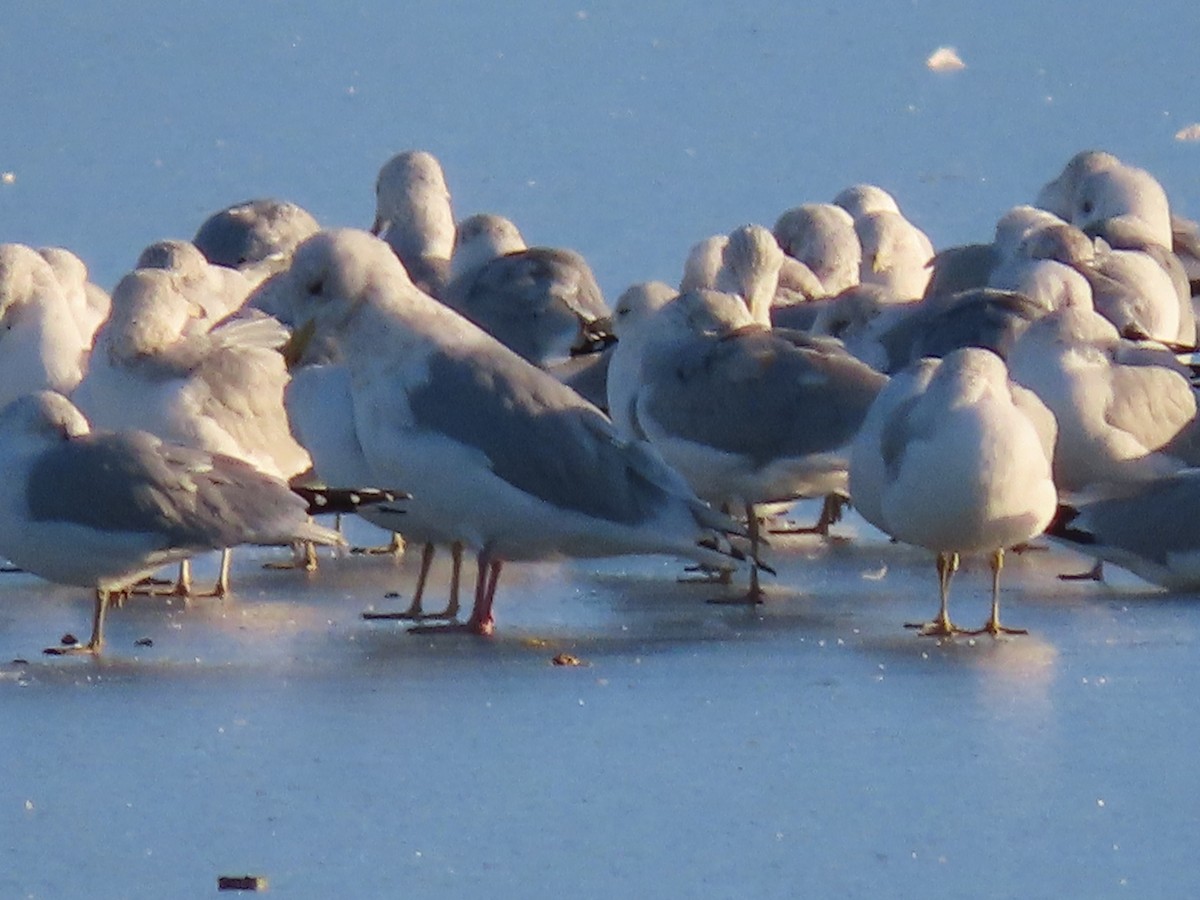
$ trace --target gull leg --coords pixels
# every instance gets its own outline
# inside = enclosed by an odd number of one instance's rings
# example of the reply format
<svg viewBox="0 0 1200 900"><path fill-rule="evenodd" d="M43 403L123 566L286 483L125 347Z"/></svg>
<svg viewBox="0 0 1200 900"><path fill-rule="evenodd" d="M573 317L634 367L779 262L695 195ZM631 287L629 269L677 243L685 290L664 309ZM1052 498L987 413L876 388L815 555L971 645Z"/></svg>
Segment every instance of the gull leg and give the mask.
<svg viewBox="0 0 1200 900"><path fill-rule="evenodd" d="M831 538L830 527L842 519L844 509L848 502L846 497L832 492L823 498L822 508L817 521L813 526L806 526L783 525L769 529L771 534L815 534L827 539Z"/></svg>
<svg viewBox="0 0 1200 900"><path fill-rule="evenodd" d="M1026 629L1011 628L1001 625L999 613L999 588L1000 576L1003 566L1004 549L1000 548L991 556L990 565L992 573L992 600L990 618L983 628L966 633L976 634L988 633L997 638L1000 634L1028 634Z"/></svg>
<svg viewBox="0 0 1200 900"><path fill-rule="evenodd" d="M448 605L443 612L431 617L450 620L457 620L460 606L459 595L461 576L462 559L464 548L462 542L456 542L451 546L452 566L449 601Z"/></svg>
<svg viewBox="0 0 1200 900"><path fill-rule="evenodd" d="M482 551L479 560L479 582L476 587L476 601L472 613L465 626L470 632L484 636L490 636L494 631L494 617L492 611L494 597L503 563L502 560L492 559L487 551ZM484 584L483 593L479 591L480 583Z"/></svg>
<svg viewBox="0 0 1200 900"><path fill-rule="evenodd" d="M292 544L289 560L283 561L275 561L264 563L262 568L270 570L285 570L302 569L309 572L315 572L318 568L318 560L314 543L307 541L302 541ZM228 584L226 583L224 589L228 593ZM215 594L220 597L225 594Z"/></svg>
<svg viewBox="0 0 1200 900"><path fill-rule="evenodd" d="M441 624L416 626L409 633L418 634L447 633L469 633L482 636L490 636L494 631L494 620L492 609L496 589L503 564L503 560L493 559L489 551L485 549L480 551L477 557L477 576L472 613L466 622L449 622Z"/></svg>
<svg viewBox="0 0 1200 900"><path fill-rule="evenodd" d="M968 633L951 622L948 612L948 597L950 583L959 566L959 554L950 552L939 552L936 562L939 581L940 599L939 613L935 619L925 623L905 623L905 627L918 630L922 636L949 636L961 633Z"/></svg>
<svg viewBox="0 0 1200 900"><path fill-rule="evenodd" d="M48 655L66 655L84 653L99 656L103 646L103 631L106 611L110 603L110 592L98 588L95 593L91 639L85 644L72 644L46 648L42 651Z"/></svg>
<svg viewBox="0 0 1200 900"><path fill-rule="evenodd" d="M180 561L178 578L171 593L176 596L183 597L189 597L192 593L191 559L184 559Z"/></svg>
<svg viewBox="0 0 1200 900"><path fill-rule="evenodd" d="M355 547L351 548L350 553L356 555L386 555L396 557L402 556L404 549L404 542L400 534L396 532L392 532L390 540L386 545L366 547Z"/></svg>
<svg viewBox="0 0 1200 900"><path fill-rule="evenodd" d="M707 602L717 605L756 605L763 602L763 591L759 582L759 570L758 553L761 541L760 522L755 509L752 504L746 504L751 566L749 587L747 593L739 597L731 598L714 598Z"/></svg>
<svg viewBox="0 0 1200 900"><path fill-rule="evenodd" d="M417 581L409 607L401 612L362 612L362 618L370 620L410 620L430 617L423 614L422 600L430 568L435 555L436 549L435 544L427 542L423 546L420 566Z"/></svg>
<svg viewBox="0 0 1200 900"><path fill-rule="evenodd" d="M188 565L187 586L186 593L181 595L187 597L216 597L223 598L229 595L231 590L230 583L230 576L232 553L231 548L224 548L221 552L221 557L217 579L213 586L210 590L202 592L193 591L191 587L190 560L185 560L181 565L181 581L183 565ZM265 568L273 568L273 564L267 564Z"/></svg>
<svg viewBox="0 0 1200 900"><path fill-rule="evenodd" d="M222 553L218 579L213 588L213 596L224 598L229 595L230 589L231 548L223 548ZM314 552L314 561L315 559L315 553L311 542L305 542L310 552Z"/></svg>

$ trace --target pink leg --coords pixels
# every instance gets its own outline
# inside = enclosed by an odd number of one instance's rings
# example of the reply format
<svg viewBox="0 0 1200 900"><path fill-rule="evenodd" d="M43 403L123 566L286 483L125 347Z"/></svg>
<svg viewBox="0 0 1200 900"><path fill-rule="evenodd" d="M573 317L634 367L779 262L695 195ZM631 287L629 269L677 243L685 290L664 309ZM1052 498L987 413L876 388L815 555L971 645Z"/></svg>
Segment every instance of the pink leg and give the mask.
<svg viewBox="0 0 1200 900"><path fill-rule="evenodd" d="M466 629L480 635L491 635L494 631L494 619L492 611L494 596L503 562L502 560L492 559L488 550L481 550L478 556L478 572L474 606L470 617L466 624Z"/></svg>

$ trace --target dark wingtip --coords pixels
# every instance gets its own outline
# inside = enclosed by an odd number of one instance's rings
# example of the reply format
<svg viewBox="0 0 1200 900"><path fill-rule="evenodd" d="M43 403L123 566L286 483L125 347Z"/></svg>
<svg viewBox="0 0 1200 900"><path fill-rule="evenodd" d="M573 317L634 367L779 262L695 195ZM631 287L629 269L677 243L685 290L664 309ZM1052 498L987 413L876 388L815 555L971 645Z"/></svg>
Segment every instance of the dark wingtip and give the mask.
<svg viewBox="0 0 1200 900"><path fill-rule="evenodd" d="M295 485L290 489L308 503L308 515L352 513L363 507L399 500L407 499L410 495L404 493L371 488L357 489L343 489Z"/></svg>
<svg viewBox="0 0 1200 900"><path fill-rule="evenodd" d="M1060 539L1080 545L1092 545L1096 543L1096 538L1094 534L1079 528L1072 527L1072 523L1079 517L1079 510L1067 504L1059 504L1054 516L1046 529L1047 534Z"/></svg>

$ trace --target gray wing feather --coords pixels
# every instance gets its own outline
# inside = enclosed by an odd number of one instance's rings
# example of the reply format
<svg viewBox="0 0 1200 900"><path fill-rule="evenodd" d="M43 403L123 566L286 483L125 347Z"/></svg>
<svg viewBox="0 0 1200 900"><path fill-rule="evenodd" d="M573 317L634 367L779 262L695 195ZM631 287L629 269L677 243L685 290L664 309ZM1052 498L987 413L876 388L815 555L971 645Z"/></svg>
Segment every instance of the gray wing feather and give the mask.
<svg viewBox="0 0 1200 900"><path fill-rule="evenodd" d="M656 516L665 491L660 472L641 446L620 441L609 421L595 408L583 402L572 391L536 369L509 365L485 370L455 355L439 354L430 359L429 381L409 394L409 405L416 427L439 432L486 455L493 473L513 486L554 506L617 522L636 524Z"/></svg>
<svg viewBox="0 0 1200 900"><path fill-rule="evenodd" d="M828 345L838 342L790 340L773 332L744 330L720 338L691 341L673 354L648 360L646 372L651 384L640 412L669 435L749 457L756 465L765 465L777 458L833 451L849 443L886 378L842 350L832 351Z"/></svg>
<svg viewBox="0 0 1200 900"><path fill-rule="evenodd" d="M305 503L281 482L236 459L167 444L142 431L111 434L87 434L62 443L40 457L31 472L26 493L28 507L33 520L67 522L103 531L161 534L164 547L217 548L246 543L278 543L291 541L306 522Z"/></svg>

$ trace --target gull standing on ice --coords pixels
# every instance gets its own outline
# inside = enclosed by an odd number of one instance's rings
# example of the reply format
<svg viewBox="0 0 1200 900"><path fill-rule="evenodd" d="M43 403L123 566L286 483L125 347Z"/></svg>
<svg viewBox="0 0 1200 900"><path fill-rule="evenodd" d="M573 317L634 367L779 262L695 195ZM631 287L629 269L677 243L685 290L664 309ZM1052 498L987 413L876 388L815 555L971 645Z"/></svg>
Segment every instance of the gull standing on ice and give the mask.
<svg viewBox="0 0 1200 900"><path fill-rule="evenodd" d="M334 545L342 543L338 534L310 522L306 503L283 482L233 458L167 443L143 431L92 432L82 414L61 394L43 391L23 396L0 411L0 467L6 475L0 483L0 552L20 567L51 581L91 588L96 592L91 638L87 644L51 648L47 653L102 652L105 611L114 596L165 564L184 560L198 553L245 543L275 545L306 541Z"/></svg>
<svg viewBox="0 0 1200 900"><path fill-rule="evenodd" d="M758 504L845 493L848 449L873 399L887 379L847 353L837 340L774 331L752 322L734 328L697 328L698 320L736 320L737 314L720 315L721 309L743 310L738 296L707 291L688 292L666 303L642 323L647 335L641 341L641 363L636 372L620 373L637 386L632 402L622 400L623 413L630 408L635 425L706 501L744 508L749 526L752 555L758 556ZM756 570L752 570L748 602L758 602L761 595ZM629 392L619 381L610 387L619 396Z"/></svg>
<svg viewBox="0 0 1200 900"><path fill-rule="evenodd" d="M407 514L454 536L476 551L479 572L471 618L459 628L482 635L494 630L492 607L501 566L510 560L658 553L683 555L707 563L724 563L728 555L702 545L735 528L731 521L707 507L646 443L622 441L599 410L453 311L417 290L386 244L361 231L340 230L316 235L298 249L290 269L262 287L274 310L287 309L286 317L299 335L332 336L350 370L356 432L378 487L408 484L414 493Z"/></svg>
<svg viewBox="0 0 1200 900"><path fill-rule="evenodd" d="M73 400L98 429L115 430L145 430L171 442L243 459L260 470L285 481L311 467L309 455L292 437L283 405L283 390L288 378L284 361L276 350L286 339L288 333L271 319L232 320L211 330L194 324L209 315L181 289L178 276L169 270L148 268L129 273L114 289L112 315L97 334L87 375L73 394ZM217 592L228 592L228 557L226 553ZM188 592L186 566L176 590Z"/></svg>
<svg viewBox="0 0 1200 900"><path fill-rule="evenodd" d="M1195 513L1200 506L1200 470L1192 468L1136 486L1132 490L1109 497L1062 505L1047 531L1048 535L1080 552L1123 567L1151 582L1172 590L1193 591L1200 587L1200 523Z"/></svg>
<svg viewBox="0 0 1200 900"><path fill-rule="evenodd" d="M1010 382L1002 360L988 350L969 348L954 352L941 361L922 360L898 376L880 392L853 446L850 464L850 492L857 509L869 522L899 540L936 552L941 604L936 619L917 626L924 635L947 636L964 631L952 623L948 610L949 586L961 554L988 553L993 575L991 616L982 630L994 635L1021 632L999 624L999 580L1004 550L1040 534L1053 517L1057 500L1050 464L1054 419L1033 395Z"/></svg>

